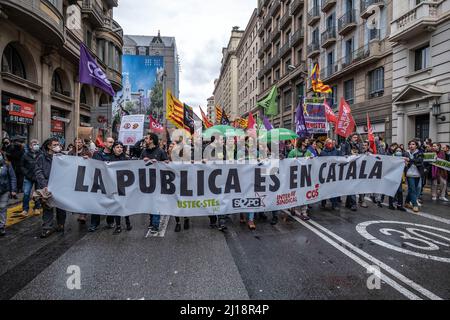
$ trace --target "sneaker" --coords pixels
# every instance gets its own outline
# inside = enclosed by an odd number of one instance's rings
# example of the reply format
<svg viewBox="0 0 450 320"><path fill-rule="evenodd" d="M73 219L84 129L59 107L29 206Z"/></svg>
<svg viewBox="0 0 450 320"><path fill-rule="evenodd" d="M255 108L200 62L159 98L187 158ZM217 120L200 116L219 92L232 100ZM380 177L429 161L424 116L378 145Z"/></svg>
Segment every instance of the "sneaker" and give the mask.
<svg viewBox="0 0 450 320"><path fill-rule="evenodd" d="M422 204L419 200L418 198L417 203L420 208L422 205Z"/></svg>
<svg viewBox="0 0 450 320"><path fill-rule="evenodd" d="M223 231L227 230L227 227L224 225L219 225L218 229L219 231Z"/></svg>
<svg viewBox="0 0 450 320"><path fill-rule="evenodd" d="M5 228L0 228L0 237L2 237L6 235L6 233Z"/></svg>
<svg viewBox="0 0 450 320"><path fill-rule="evenodd" d="M112 223L108 223L106 227L104 228L109 229L113 229L114 228L114 224Z"/></svg>
<svg viewBox="0 0 450 320"><path fill-rule="evenodd" d="M215 223L210 223L209 227L212 229L216 229L217 228L217 224Z"/></svg>
<svg viewBox="0 0 450 320"><path fill-rule="evenodd" d="M363 200L360 204L361 207L364 208L368 208L368 206L366 202L364 201Z"/></svg>
<svg viewBox="0 0 450 320"><path fill-rule="evenodd" d="M151 234L157 234L159 232L159 228L155 226L151 226L150 231Z"/></svg>
<svg viewBox="0 0 450 320"><path fill-rule="evenodd" d="M439 200L446 202L450 201L445 197L440 197Z"/></svg>
<svg viewBox="0 0 450 320"><path fill-rule="evenodd" d="M37 216L42 214L42 209L41 208L38 208L33 210L34 211L34 215L38 215Z"/></svg>
<svg viewBox="0 0 450 320"><path fill-rule="evenodd" d="M48 230L43 230L40 236L40 238L48 238L53 232L52 230L46 229Z"/></svg>
<svg viewBox="0 0 450 320"><path fill-rule="evenodd" d="M306 216L308 215L302 214L300 217L301 220L306 221L310 220L310 217Z"/></svg>
<svg viewBox="0 0 450 320"><path fill-rule="evenodd" d="M84 216L80 215L77 220L81 225L87 224L86 223L86 217L83 215Z"/></svg>
<svg viewBox="0 0 450 320"><path fill-rule="evenodd" d="M184 229L184 230L188 230L190 228L189 219L185 219L184 222L184 227L183 225Z"/></svg>
<svg viewBox="0 0 450 320"><path fill-rule="evenodd" d="M98 225L91 225L88 230L88 232L94 232L98 230Z"/></svg>
<svg viewBox="0 0 450 320"><path fill-rule="evenodd" d="M419 213L419 207L416 206L414 207L413 208L414 213Z"/></svg>
<svg viewBox="0 0 450 320"><path fill-rule="evenodd" d="M28 211L24 211L26 210L22 211L22 213L20 213L21 216L26 217L28 216Z"/></svg>
<svg viewBox="0 0 450 320"><path fill-rule="evenodd" d="M55 229L56 232L60 233L64 233L65 230L64 225L58 225Z"/></svg>
<svg viewBox="0 0 450 320"><path fill-rule="evenodd" d="M133 230L132 229L132 228L131 224L127 224L126 226L126 230L129 231Z"/></svg>
<svg viewBox="0 0 450 320"><path fill-rule="evenodd" d="M437 200L437 197L432 197L432 200L435 201Z"/></svg>
<svg viewBox="0 0 450 320"><path fill-rule="evenodd" d="M121 233L122 231L121 226L116 226L115 231L114 229L113 235L116 235Z"/></svg>
<svg viewBox="0 0 450 320"><path fill-rule="evenodd" d="M181 224L179 223L177 223L175 228L175 232L180 232L181 230Z"/></svg>
<svg viewBox="0 0 450 320"><path fill-rule="evenodd" d="M350 209L352 211L357 211L357 206L356 205L352 205Z"/></svg>
<svg viewBox="0 0 450 320"><path fill-rule="evenodd" d="M383 206L381 202L377 202L377 206L380 208L384 207Z"/></svg>
<svg viewBox="0 0 450 320"><path fill-rule="evenodd" d="M409 209L413 209L413 207L411 203L405 203L404 207Z"/></svg>
<svg viewBox="0 0 450 320"><path fill-rule="evenodd" d="M275 215L272 219L270 224L272 225L276 225L278 222L278 217L276 216Z"/></svg>
<svg viewBox="0 0 450 320"><path fill-rule="evenodd" d="M250 230L255 230L256 228L256 224L255 226L254 221L249 221L248 224L248 226Z"/></svg>
<svg viewBox="0 0 450 320"><path fill-rule="evenodd" d="M388 209L392 210L396 210L396 209L393 205L389 205L388 208Z"/></svg>
<svg viewBox="0 0 450 320"><path fill-rule="evenodd" d="M397 210L404 212L408 211L404 208L405 207L400 206L397 206Z"/></svg>

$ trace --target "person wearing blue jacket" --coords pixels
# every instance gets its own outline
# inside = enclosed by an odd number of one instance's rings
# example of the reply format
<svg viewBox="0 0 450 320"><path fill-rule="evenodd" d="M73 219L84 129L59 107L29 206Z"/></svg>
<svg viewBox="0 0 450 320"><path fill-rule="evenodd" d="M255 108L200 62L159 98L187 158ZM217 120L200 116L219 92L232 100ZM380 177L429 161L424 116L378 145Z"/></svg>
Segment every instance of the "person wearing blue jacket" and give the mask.
<svg viewBox="0 0 450 320"><path fill-rule="evenodd" d="M0 152L0 236L5 236L6 234L5 228L6 224L7 213L7 209L9 198L16 195L17 191L17 182L15 173L11 164L9 160L8 154L6 154L6 158L5 160L3 154L4 153Z"/></svg>

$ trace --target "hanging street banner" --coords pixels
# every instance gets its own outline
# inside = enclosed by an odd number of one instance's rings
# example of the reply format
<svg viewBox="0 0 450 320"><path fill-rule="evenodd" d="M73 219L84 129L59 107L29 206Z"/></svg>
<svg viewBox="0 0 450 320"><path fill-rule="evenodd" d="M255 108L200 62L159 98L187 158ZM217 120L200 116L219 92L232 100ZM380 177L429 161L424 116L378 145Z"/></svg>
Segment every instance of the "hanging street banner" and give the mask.
<svg viewBox="0 0 450 320"><path fill-rule="evenodd" d="M53 195L50 205L72 212L92 214L125 216L148 213L176 216L195 216L274 211L313 203L335 197L358 194L376 193L394 196L400 184L404 167L404 159L387 156L362 155L347 157L325 157L306 159L267 160L259 164L218 162L205 163L175 162L167 164L163 162L155 163L146 163L142 160L112 162L108 163L95 160L61 155L54 156L49 182L49 190Z"/></svg>
<svg viewBox="0 0 450 320"><path fill-rule="evenodd" d="M144 130L145 115L128 115L122 117L119 134L119 139L124 145L128 146L136 144L139 140L143 138Z"/></svg>
<svg viewBox="0 0 450 320"><path fill-rule="evenodd" d="M326 112L324 104L324 98L304 98L304 115L307 129L310 134L327 134L328 128L326 117Z"/></svg>

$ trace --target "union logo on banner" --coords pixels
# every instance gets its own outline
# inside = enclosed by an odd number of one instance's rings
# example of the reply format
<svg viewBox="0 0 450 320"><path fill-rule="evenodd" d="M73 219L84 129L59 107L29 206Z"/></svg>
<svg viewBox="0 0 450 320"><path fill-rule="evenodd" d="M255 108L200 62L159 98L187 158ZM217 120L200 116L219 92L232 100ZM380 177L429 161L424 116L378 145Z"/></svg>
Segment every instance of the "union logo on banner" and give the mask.
<svg viewBox="0 0 450 320"><path fill-rule="evenodd" d="M151 131L157 132L158 133L162 133L164 130L164 128L162 124L161 124L157 121L150 115L149 117L150 121L150 127Z"/></svg>

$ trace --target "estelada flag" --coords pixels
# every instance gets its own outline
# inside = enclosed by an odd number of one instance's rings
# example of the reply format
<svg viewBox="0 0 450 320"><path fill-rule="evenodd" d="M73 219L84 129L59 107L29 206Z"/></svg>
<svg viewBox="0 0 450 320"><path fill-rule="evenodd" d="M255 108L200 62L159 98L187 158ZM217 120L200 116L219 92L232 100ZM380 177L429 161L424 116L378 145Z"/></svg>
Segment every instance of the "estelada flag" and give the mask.
<svg viewBox="0 0 450 320"><path fill-rule="evenodd" d="M329 105L326 99L325 100L324 105L325 109L326 117L327 122L335 123L337 122L337 118L333 111Z"/></svg>
<svg viewBox="0 0 450 320"><path fill-rule="evenodd" d="M356 125L354 120L351 114L351 110L350 107L343 97L342 97L340 101L339 113L338 118L336 123L335 132L336 134L345 138L346 138L351 135L354 131L355 125Z"/></svg>
<svg viewBox="0 0 450 320"><path fill-rule="evenodd" d="M156 120L150 115L149 117L150 123L150 129L152 132L159 133L163 133L164 131L164 127Z"/></svg>
<svg viewBox="0 0 450 320"><path fill-rule="evenodd" d="M184 129L188 131L191 134L193 134L195 130L194 115L193 108L186 104L184 104L184 117L183 121L184 125Z"/></svg>
<svg viewBox="0 0 450 320"><path fill-rule="evenodd" d="M370 119L367 113L367 124L368 138L371 150L372 149L372 154L377 154L377 150L375 142L375 138L373 133L373 129L371 126Z"/></svg>
<svg viewBox="0 0 450 320"><path fill-rule="evenodd" d="M179 100L174 97L173 96L170 90L167 90L166 109L166 119L173 123L177 128L184 128L184 105Z"/></svg>
<svg viewBox="0 0 450 320"><path fill-rule="evenodd" d="M201 108L200 108L202 119L203 125L205 129L207 129L213 126L213 125L208 118Z"/></svg>
<svg viewBox="0 0 450 320"><path fill-rule="evenodd" d="M222 125L230 125L230 122L228 117L225 111L222 108L222 111L220 123Z"/></svg>
<svg viewBox="0 0 450 320"><path fill-rule="evenodd" d="M311 78L312 87L314 92L321 93L332 93L332 88L327 85L324 84L320 78L320 68L318 63L316 63L313 68Z"/></svg>

